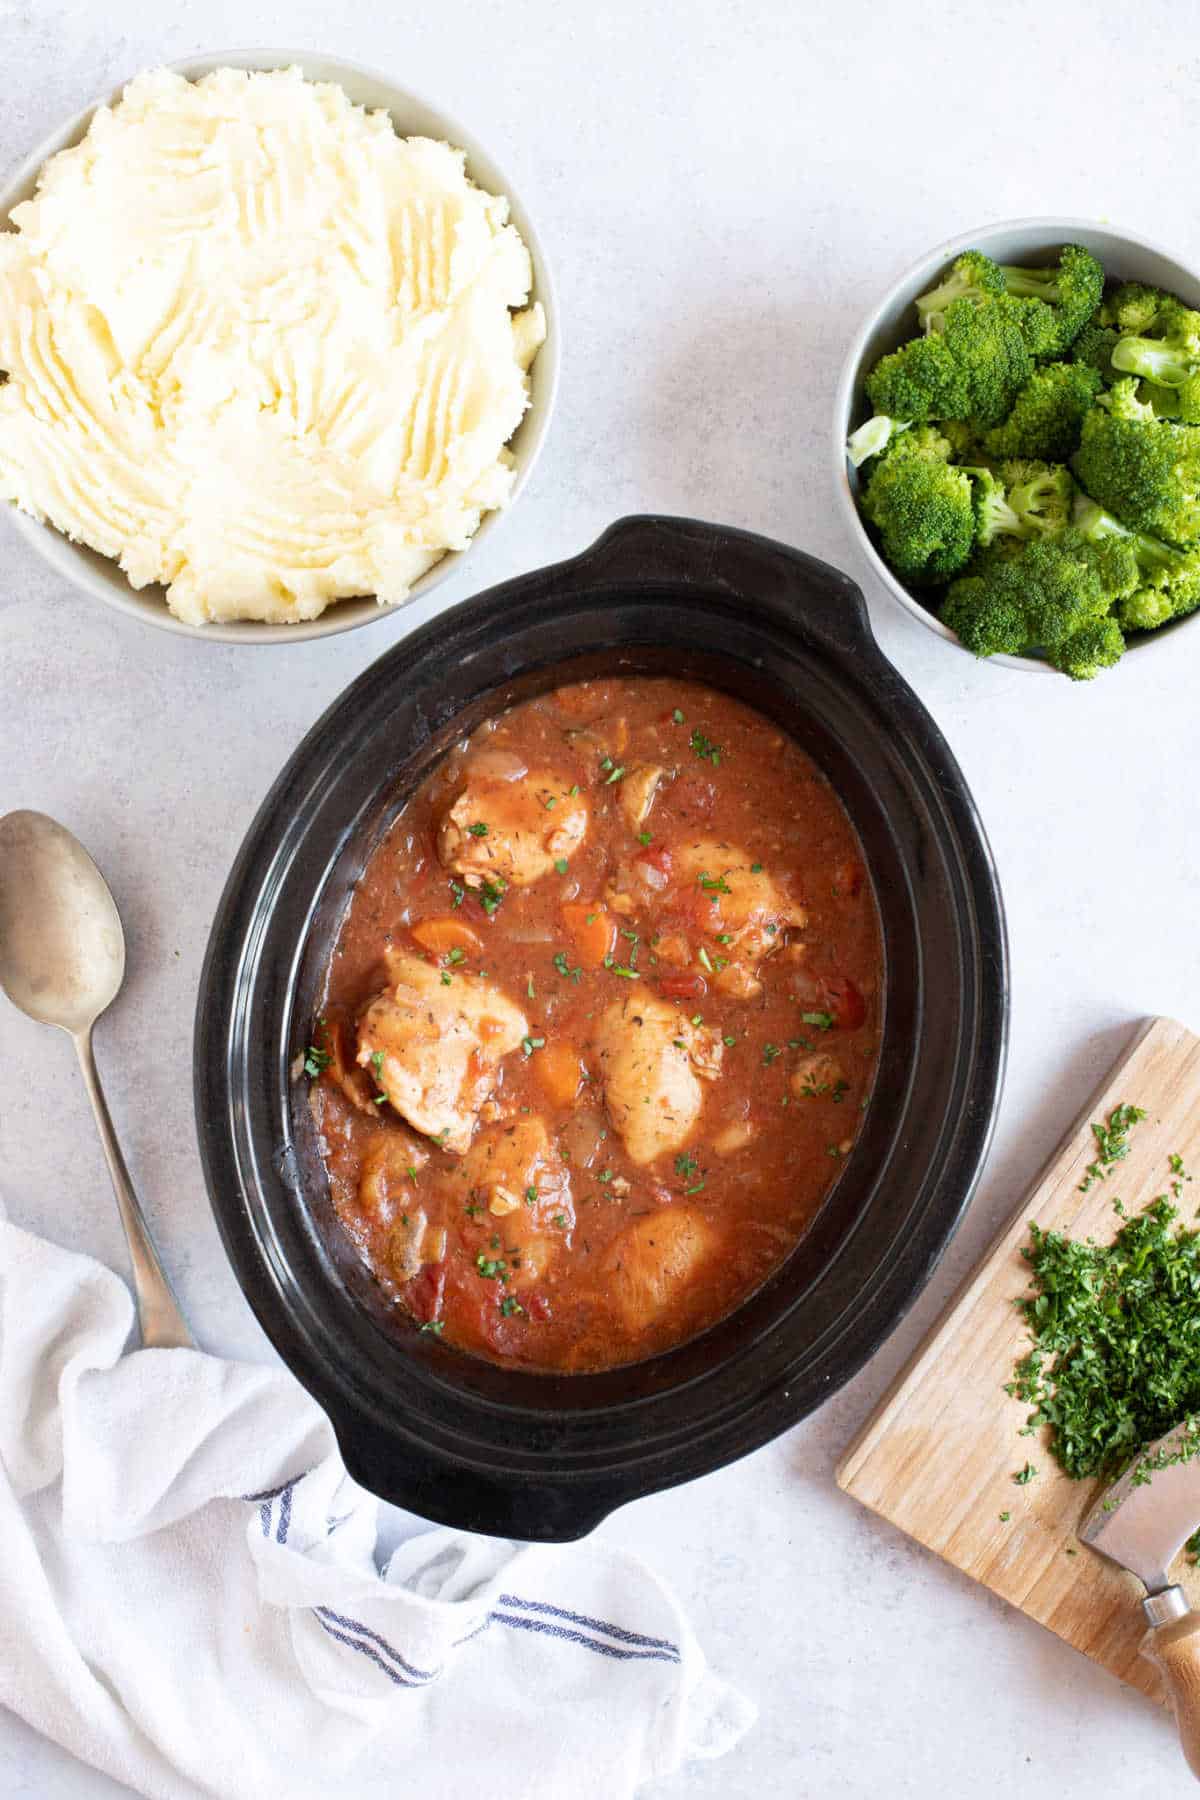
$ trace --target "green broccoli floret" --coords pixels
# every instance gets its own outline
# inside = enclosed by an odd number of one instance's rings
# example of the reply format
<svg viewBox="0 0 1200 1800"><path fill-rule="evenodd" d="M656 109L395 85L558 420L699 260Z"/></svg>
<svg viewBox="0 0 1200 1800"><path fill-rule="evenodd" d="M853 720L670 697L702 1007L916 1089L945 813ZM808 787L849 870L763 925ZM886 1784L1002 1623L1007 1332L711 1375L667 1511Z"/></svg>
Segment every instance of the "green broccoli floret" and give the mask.
<svg viewBox="0 0 1200 1800"><path fill-rule="evenodd" d="M1023 327L1020 303L1001 298L979 302L963 297L953 300L939 316L939 328L909 342L882 358L868 377L865 385L874 411L894 418L920 421L968 420L982 428L1004 419L1034 367Z"/></svg>
<svg viewBox="0 0 1200 1800"><path fill-rule="evenodd" d="M1099 310L1085 325L1071 347L1069 354L1072 361L1095 369L1106 383L1117 378L1111 362L1112 352L1121 335L1119 327L1102 324Z"/></svg>
<svg viewBox="0 0 1200 1800"><path fill-rule="evenodd" d="M1178 387L1166 387L1145 379L1138 384L1138 398L1151 407L1155 417L1189 425L1200 425L1200 372Z"/></svg>
<svg viewBox="0 0 1200 1800"><path fill-rule="evenodd" d="M1139 586L1121 599L1117 609L1118 620L1125 629L1153 629L1171 619L1195 610L1200 604L1200 548L1183 552L1145 533L1133 533L1087 495L1079 495L1074 508L1074 525L1092 542L1114 541L1132 551L1138 566Z"/></svg>
<svg viewBox="0 0 1200 1800"><path fill-rule="evenodd" d="M1014 299L1039 301L1050 310L1050 320L1044 320L1037 314L1033 328L1037 337L1032 344L1035 354L1061 353L1069 347L1100 303L1104 284L1103 270L1097 259L1080 246L1068 245L1063 247L1056 267L1034 269L1006 266L1001 269L1007 292Z"/></svg>
<svg viewBox="0 0 1200 1800"><path fill-rule="evenodd" d="M1093 680L1102 670L1114 666L1124 653L1125 641L1117 620L1110 616L1086 625L1049 651L1049 659L1054 667L1075 681Z"/></svg>
<svg viewBox="0 0 1200 1800"><path fill-rule="evenodd" d="M1099 398L1084 421L1080 444L1071 465L1084 490L1134 530L1149 533L1186 548L1200 539L1200 430L1159 419L1150 405L1138 396L1136 380L1127 377Z"/></svg>
<svg viewBox="0 0 1200 1800"><path fill-rule="evenodd" d="M978 301L1004 294L1006 290L1004 276L998 265L983 253L970 249L955 260L948 275L933 289L918 297L915 303L919 319L925 331L943 329L946 310L953 301L962 298Z"/></svg>
<svg viewBox="0 0 1200 1800"><path fill-rule="evenodd" d="M1022 536L1057 534L1070 525L1075 486L1069 470L1064 466L1035 461L1006 461L1001 466L1000 473L1007 486L1009 501L1020 523Z"/></svg>
<svg viewBox="0 0 1200 1800"><path fill-rule="evenodd" d="M977 463L982 459L983 451L972 424L967 420L938 420L938 429L951 445L951 460L961 463Z"/></svg>
<svg viewBox="0 0 1200 1800"><path fill-rule="evenodd" d="M1022 326L1020 306L1003 298L977 303L964 299L950 303L939 335L962 369L967 404L960 416L979 429L1001 422L1011 410L1018 393L1032 375L1033 365Z"/></svg>
<svg viewBox="0 0 1200 1800"><path fill-rule="evenodd" d="M1114 370L1144 379L1143 397L1149 400L1159 417L1177 418L1186 423L1200 423L1200 313L1167 296L1160 305L1152 335L1121 335L1111 354Z"/></svg>
<svg viewBox="0 0 1200 1800"><path fill-rule="evenodd" d="M1115 538L1095 540L1070 527L1058 535L1032 538L1014 555L992 558L979 571L952 583L940 615L969 649L982 656L1039 649L1052 654L1087 628L1097 626L1108 617L1114 604L1135 591L1140 576L1133 550Z"/></svg>
<svg viewBox="0 0 1200 1800"><path fill-rule="evenodd" d="M913 340L881 358L865 381L866 391L876 413L907 421L966 417L970 405L968 385L958 359L939 332Z"/></svg>
<svg viewBox="0 0 1200 1800"><path fill-rule="evenodd" d="M943 581L966 564L974 542L975 520L971 480L963 471L948 464L950 444L930 427L920 427L898 438L874 470L861 500L862 511L879 535L884 556L892 568L915 586Z"/></svg>
<svg viewBox="0 0 1200 1800"><path fill-rule="evenodd" d="M1139 283L1127 282L1118 285L1105 295L1098 308L1097 321L1103 327L1114 327L1122 334L1148 332L1154 327L1165 304L1177 304L1173 297L1161 290Z"/></svg>
<svg viewBox="0 0 1200 1800"><path fill-rule="evenodd" d="M962 577L953 582L940 611L940 618L959 638L965 647L981 658L1001 654L1020 654L1026 645L1027 635L1024 614L1018 597L989 580L989 571ZM1002 559L988 567L1005 566Z"/></svg>
<svg viewBox="0 0 1200 1800"><path fill-rule="evenodd" d="M1018 394L1007 420L985 433L983 441L988 453L998 458L1022 458L1060 463L1078 447L1083 421L1103 383L1099 372L1081 363L1055 362L1035 370Z"/></svg>
<svg viewBox="0 0 1200 1800"><path fill-rule="evenodd" d="M1005 484L993 471L985 467L964 467L963 471L971 478L975 519L975 543L986 548L1002 535L1018 537L1024 535L1020 518L1009 502Z"/></svg>

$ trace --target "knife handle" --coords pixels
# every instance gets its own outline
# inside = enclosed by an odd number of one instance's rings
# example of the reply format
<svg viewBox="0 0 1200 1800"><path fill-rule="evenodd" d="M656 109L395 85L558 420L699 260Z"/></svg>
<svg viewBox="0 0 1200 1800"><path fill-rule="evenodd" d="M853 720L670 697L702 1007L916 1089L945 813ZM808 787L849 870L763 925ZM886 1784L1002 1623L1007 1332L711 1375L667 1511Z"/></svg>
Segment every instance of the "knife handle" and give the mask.
<svg viewBox="0 0 1200 1800"><path fill-rule="evenodd" d="M1200 1612L1187 1610L1187 1603L1181 1589L1174 1587L1143 1602L1152 1625L1141 1641L1140 1653L1158 1668L1174 1711L1181 1745L1192 1774L1200 1780Z"/></svg>

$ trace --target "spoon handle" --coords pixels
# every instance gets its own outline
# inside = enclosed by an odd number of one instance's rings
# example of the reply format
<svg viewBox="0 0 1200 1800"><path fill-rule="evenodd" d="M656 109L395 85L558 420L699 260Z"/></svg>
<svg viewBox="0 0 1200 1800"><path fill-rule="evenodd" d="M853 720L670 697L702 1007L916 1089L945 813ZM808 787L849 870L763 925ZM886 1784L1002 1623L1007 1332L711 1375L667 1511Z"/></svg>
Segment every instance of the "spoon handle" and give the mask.
<svg viewBox="0 0 1200 1800"><path fill-rule="evenodd" d="M142 1341L145 1347L194 1347L194 1342L164 1271L123 1158L98 1078L89 1029L72 1038L93 1109L130 1252Z"/></svg>

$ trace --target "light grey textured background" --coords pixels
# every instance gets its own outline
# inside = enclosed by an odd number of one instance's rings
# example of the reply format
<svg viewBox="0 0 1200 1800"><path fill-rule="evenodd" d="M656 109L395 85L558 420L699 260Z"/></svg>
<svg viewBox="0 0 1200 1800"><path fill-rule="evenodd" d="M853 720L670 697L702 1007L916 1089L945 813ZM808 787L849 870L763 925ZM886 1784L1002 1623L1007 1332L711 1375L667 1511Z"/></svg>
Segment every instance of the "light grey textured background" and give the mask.
<svg viewBox="0 0 1200 1800"><path fill-rule="evenodd" d="M190 1023L206 932L226 872L254 808L298 737L340 689L423 615L512 573L576 551L622 512L659 508L726 520L782 537L860 573L832 502L826 433L837 366L859 316L904 264L942 237L990 220L1048 212L1110 218L1200 264L1200 221L1188 181L1200 102L1200 65L1179 6L1091 4L766 0L754 4L448 0L423 8L127 0L0 3L0 163L13 164L61 118L143 66L224 45L293 44L373 63L469 122L522 189L555 264L567 339L559 415L536 479L509 522L427 607L323 645L231 652L140 628L65 588L0 520L0 808L39 806L77 829L111 878L129 930L130 983L98 1035L98 1054L130 1162L198 1335L207 1346L256 1359L270 1356L225 1263L201 1184L190 1109ZM926 1295L867 1370L817 1416L762 1453L703 1482L625 1509L604 1532L643 1553L685 1598L713 1662L758 1696L762 1722L730 1760L681 1773L658 1800L956 1795L1183 1794L1188 1785L1164 1715L841 1497L831 1482L836 1455L985 1245L1140 1015L1160 1010L1200 1023L1195 921L1200 858L1196 707L1200 622L1088 689L977 666L910 623L868 582L877 634L950 736L986 818L1007 895L1014 969L1011 1073L994 1156L970 1216ZM124 1247L69 1047L0 1006L0 1179L13 1218L125 1269ZM0 1800L101 1800L119 1790L0 1715Z"/></svg>

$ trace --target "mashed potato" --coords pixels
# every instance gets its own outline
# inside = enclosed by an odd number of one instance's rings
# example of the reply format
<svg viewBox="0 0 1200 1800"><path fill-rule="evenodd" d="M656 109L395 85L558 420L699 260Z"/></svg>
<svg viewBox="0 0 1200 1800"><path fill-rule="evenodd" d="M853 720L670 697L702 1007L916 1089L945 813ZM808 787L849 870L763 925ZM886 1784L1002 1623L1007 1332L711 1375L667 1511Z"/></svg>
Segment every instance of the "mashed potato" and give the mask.
<svg viewBox="0 0 1200 1800"><path fill-rule="evenodd" d="M195 84L165 70L137 76L114 109L100 109L82 143L48 161L35 198L13 210L14 230L0 239L0 495L117 561L135 587L161 581L180 620L308 620L340 597L369 594L394 603L445 551L465 547L485 511L505 504L514 475L506 445L528 404L528 367L545 334L541 306L528 306L532 266L504 201L467 180L462 153L439 141L398 138L387 116L355 108L337 85L306 83L297 69L267 74L221 69Z"/></svg>

